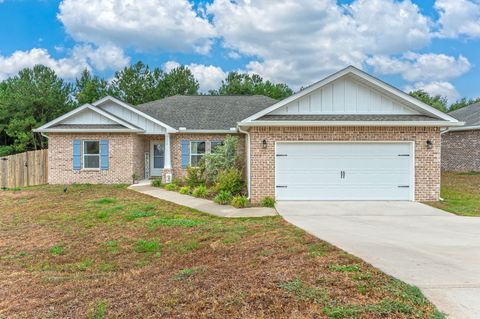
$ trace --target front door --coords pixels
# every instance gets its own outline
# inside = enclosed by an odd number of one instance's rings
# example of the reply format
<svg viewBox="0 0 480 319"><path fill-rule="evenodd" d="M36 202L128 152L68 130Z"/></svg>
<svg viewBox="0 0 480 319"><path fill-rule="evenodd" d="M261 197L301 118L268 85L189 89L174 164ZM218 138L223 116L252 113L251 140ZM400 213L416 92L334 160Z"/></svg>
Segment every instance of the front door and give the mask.
<svg viewBox="0 0 480 319"><path fill-rule="evenodd" d="M150 158L151 172L151 176L153 176L157 177L162 175L162 171L164 167L165 145L164 141L151 141L150 144Z"/></svg>

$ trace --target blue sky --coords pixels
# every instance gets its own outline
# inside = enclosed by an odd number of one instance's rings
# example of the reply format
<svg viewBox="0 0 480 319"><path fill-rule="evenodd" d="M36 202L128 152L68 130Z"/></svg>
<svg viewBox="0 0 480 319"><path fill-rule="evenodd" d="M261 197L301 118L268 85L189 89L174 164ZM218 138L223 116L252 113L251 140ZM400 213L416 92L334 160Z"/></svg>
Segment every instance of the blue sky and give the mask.
<svg viewBox="0 0 480 319"><path fill-rule="evenodd" d="M189 2L185 0L168 3L161 0L66 0L62 1L40 0L0 0L0 80L14 75L21 69L37 63L47 64L66 80L73 80L85 67L108 79L114 71L138 60L168 70L180 64L188 65L199 80L203 91L216 87L229 71L255 72L272 81L287 83L295 89L309 84L350 64L354 65L404 90L423 88L431 93L446 95L451 102L460 97L480 97L478 82L480 74L480 0L442 0L412 1L378 0L305 0L300 2L293 0L262 1L258 0L217 0Z"/></svg>

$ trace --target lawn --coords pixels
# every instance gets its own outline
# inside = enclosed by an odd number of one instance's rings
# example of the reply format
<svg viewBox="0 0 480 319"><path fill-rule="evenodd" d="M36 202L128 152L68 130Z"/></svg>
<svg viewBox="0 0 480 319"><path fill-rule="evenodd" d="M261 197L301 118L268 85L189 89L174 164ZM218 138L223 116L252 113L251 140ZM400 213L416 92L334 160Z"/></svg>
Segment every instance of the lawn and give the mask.
<svg viewBox="0 0 480 319"><path fill-rule="evenodd" d="M417 289L394 279L356 258L307 234L278 217L247 219L228 219L215 217L131 191L122 186L69 186L65 194L62 187L46 186L0 192L0 318L213 318L444 318Z"/></svg>
<svg viewBox="0 0 480 319"><path fill-rule="evenodd" d="M480 216L480 172L461 173L447 172L442 173L441 188L441 196L444 200L440 202L427 203L433 206L458 215L467 216Z"/></svg>

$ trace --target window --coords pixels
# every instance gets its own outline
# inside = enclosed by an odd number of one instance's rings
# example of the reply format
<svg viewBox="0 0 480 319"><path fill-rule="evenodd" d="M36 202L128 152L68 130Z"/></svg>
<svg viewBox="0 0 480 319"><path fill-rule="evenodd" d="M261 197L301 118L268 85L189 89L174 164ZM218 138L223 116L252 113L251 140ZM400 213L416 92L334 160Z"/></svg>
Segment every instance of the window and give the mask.
<svg viewBox="0 0 480 319"><path fill-rule="evenodd" d="M190 144L190 166L195 167L199 165L201 159L205 153L206 149L206 142L204 141L191 141Z"/></svg>
<svg viewBox="0 0 480 319"><path fill-rule="evenodd" d="M100 148L99 141L83 141L83 168L88 169L99 169L100 167Z"/></svg>
<svg viewBox="0 0 480 319"><path fill-rule="evenodd" d="M222 141L211 141L211 152L214 152L215 148L219 146L221 146L225 143Z"/></svg>

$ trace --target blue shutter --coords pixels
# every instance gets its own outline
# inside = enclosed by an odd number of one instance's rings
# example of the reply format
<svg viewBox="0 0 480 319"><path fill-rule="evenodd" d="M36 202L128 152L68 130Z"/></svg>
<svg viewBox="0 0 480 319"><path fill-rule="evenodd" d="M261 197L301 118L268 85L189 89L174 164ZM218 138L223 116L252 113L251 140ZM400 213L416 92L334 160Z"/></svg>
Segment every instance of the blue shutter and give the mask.
<svg viewBox="0 0 480 319"><path fill-rule="evenodd" d="M182 140L181 143L181 155L182 162L181 160L182 168L186 168L189 164L190 150L190 142L187 140Z"/></svg>
<svg viewBox="0 0 480 319"><path fill-rule="evenodd" d="M77 171L81 169L81 140L74 140L73 143L73 170L75 170Z"/></svg>
<svg viewBox="0 0 480 319"><path fill-rule="evenodd" d="M109 141L107 140L100 140L100 168L103 170L108 170L109 168Z"/></svg>

